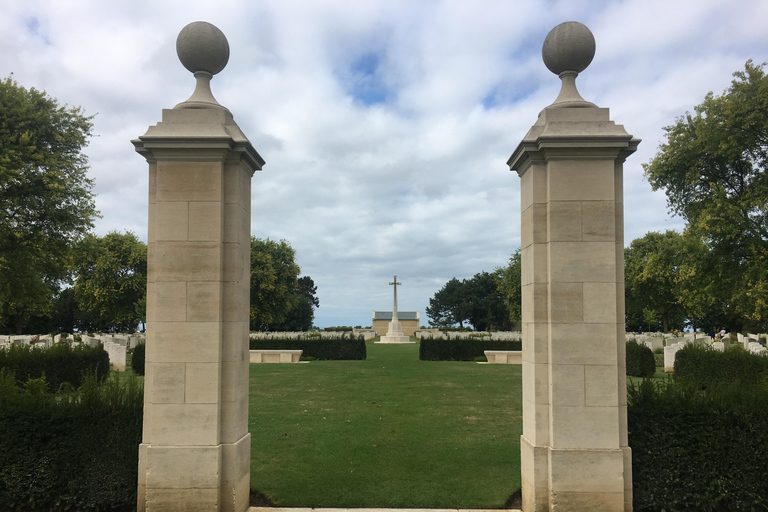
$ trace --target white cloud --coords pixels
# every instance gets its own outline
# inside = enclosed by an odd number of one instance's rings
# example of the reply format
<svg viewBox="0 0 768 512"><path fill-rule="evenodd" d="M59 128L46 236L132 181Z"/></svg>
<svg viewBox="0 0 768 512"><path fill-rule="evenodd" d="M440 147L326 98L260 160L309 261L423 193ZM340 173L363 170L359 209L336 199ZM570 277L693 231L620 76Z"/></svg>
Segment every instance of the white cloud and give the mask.
<svg viewBox="0 0 768 512"><path fill-rule="evenodd" d="M94 136L88 150L101 215L96 231L131 230L146 240L148 168L129 141L160 120L162 111L189 97L195 82L174 56L177 32L190 21L207 20L225 31L231 47L230 63L211 83L215 97L228 108L268 165L253 177L253 235L288 240L296 250L298 263L316 282L321 305L316 315L318 324L370 324L370 310L390 308L391 290L386 284L395 273L402 282L400 307L424 312L430 297L451 277L465 278L503 265L519 244L519 179L504 164L541 109L555 99L560 83L541 63L541 44L549 29L564 21L579 20L591 27L598 43L595 61L576 81L584 98L611 109L612 118L644 142L625 165L626 243L648 231L683 227L681 219L669 218L664 193L654 192L642 176L641 164L651 159L663 137L663 127L700 102L709 90L720 93L747 59L767 61L768 35L764 28L768 4L751 0L661 1L544 1L532 2L400 0L342 1L277 0L171 1L8 2L0 19L0 75L12 74L21 85L43 89L63 103L82 106L94 119Z"/></svg>

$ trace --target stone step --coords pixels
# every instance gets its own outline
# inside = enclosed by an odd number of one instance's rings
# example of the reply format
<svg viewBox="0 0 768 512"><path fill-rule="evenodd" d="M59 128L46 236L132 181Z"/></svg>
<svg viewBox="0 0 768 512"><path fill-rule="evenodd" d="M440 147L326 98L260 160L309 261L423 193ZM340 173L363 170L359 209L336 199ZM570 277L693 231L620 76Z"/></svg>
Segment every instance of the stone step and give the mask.
<svg viewBox="0 0 768 512"><path fill-rule="evenodd" d="M499 509L407 509L399 508L395 509L391 508L318 508L291 508L269 507L249 507L248 512L395 512L486 512L499 512ZM522 509L504 509L510 512L522 512Z"/></svg>

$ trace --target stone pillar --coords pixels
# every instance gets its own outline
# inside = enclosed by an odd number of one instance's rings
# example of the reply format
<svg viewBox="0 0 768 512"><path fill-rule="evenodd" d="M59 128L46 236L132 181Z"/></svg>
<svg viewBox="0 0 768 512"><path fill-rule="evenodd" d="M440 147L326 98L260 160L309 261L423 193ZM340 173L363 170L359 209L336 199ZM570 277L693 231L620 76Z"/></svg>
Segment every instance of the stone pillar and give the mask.
<svg viewBox="0 0 768 512"><path fill-rule="evenodd" d="M222 70L228 60L229 46L223 34L213 25L195 21L180 32L176 48L183 65L195 74L198 86L190 99L171 109L163 110L162 121L132 142L149 164L149 210L146 369L143 438L139 451L138 511L243 511L248 508L250 485L250 436L248 430L250 182L255 170L260 170L264 162L235 123L230 112L216 102L209 88L210 77Z"/></svg>
<svg viewBox="0 0 768 512"><path fill-rule="evenodd" d="M575 88L575 77L591 63L595 48L594 38L588 28L577 22L567 22L553 29L544 42L543 55L546 66L562 78L562 89L556 101L540 113L537 121L507 162L521 177L522 214L523 430L521 445L523 511L527 512L552 511L628 511L632 509L631 455L627 438L624 322L623 163L640 142L610 120L609 110L584 101Z"/></svg>

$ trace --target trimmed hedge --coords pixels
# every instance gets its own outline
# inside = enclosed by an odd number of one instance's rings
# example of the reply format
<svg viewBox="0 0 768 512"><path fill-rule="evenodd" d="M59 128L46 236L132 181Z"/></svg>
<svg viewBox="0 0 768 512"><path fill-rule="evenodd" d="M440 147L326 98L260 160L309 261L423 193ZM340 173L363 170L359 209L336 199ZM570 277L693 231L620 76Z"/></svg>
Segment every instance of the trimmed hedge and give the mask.
<svg viewBox="0 0 768 512"><path fill-rule="evenodd" d="M736 348L720 352L708 347L702 347L689 344L676 353L674 368L674 378L684 380L702 386L714 383L722 383L739 381L744 384L753 385L768 379L768 357L758 355Z"/></svg>
<svg viewBox="0 0 768 512"><path fill-rule="evenodd" d="M68 383L75 388L81 387L84 373L94 372L99 383L105 379L109 371L109 356L102 346L92 347L85 345L73 346L65 341L54 345L49 348L12 346L8 349L0 350L0 369L4 368L14 373L16 377L18 386L22 386L28 379L37 379L45 375L45 380L54 392L64 383Z"/></svg>
<svg viewBox="0 0 768 512"><path fill-rule="evenodd" d="M145 375L145 359L146 347L145 343L138 343L134 348L132 353L132 357L131 366L135 374L140 375Z"/></svg>
<svg viewBox="0 0 768 512"><path fill-rule="evenodd" d="M302 358L312 357L316 360L366 360L367 352L363 335L334 339L323 339L319 338L299 339L276 338L266 339L250 339L249 347L252 351L258 349L265 350L281 349L292 350L303 350Z"/></svg>
<svg viewBox="0 0 768 512"><path fill-rule="evenodd" d="M84 379L82 387L76 391L66 386L55 394L46 392L48 385L44 378L29 380L22 390L16 384L16 378L11 371L0 370L0 489L0 510L12 512L45 511L91 511L136 510L138 471L138 446L141 440L143 409L143 389L134 377L126 380L111 379L100 385L92 374Z"/></svg>
<svg viewBox="0 0 768 512"><path fill-rule="evenodd" d="M656 370L656 363L654 355L651 349L646 346L632 341L626 342L626 375L637 377L652 377Z"/></svg>
<svg viewBox="0 0 768 512"><path fill-rule="evenodd" d="M419 359L423 361L474 361L479 357L484 356L484 350L495 350L518 351L522 350L522 342L519 340L507 341L476 338L457 338L447 339L427 337L421 339L419 351Z"/></svg>
<svg viewBox="0 0 768 512"><path fill-rule="evenodd" d="M635 512L716 511L737 510L768 511L768 479L763 477L768 471L768 386L764 381L757 386L744 386L737 383L713 385L705 391L693 383L674 379L658 382L647 380L640 385L628 387L628 415L629 445L632 450L633 498Z"/></svg>

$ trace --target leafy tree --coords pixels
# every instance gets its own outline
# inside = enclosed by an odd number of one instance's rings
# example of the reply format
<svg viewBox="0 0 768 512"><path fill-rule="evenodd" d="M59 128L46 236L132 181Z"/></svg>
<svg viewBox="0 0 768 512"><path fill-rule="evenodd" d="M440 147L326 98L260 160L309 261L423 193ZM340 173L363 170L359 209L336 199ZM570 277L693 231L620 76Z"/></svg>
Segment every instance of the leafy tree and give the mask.
<svg viewBox="0 0 768 512"><path fill-rule="evenodd" d="M79 323L81 328L107 331L135 329L145 316L142 310L146 304L147 266L147 246L132 233L121 234L116 232L112 232L102 237L88 235L77 245L73 258L73 270L76 276L74 295L79 308L84 314Z"/></svg>
<svg viewBox="0 0 768 512"><path fill-rule="evenodd" d="M298 287L298 277L300 273L300 267L294 262L295 252L285 239L278 242L251 237L250 302L250 329L262 331L271 330L285 322L289 311L293 309L299 302L299 297L295 292Z"/></svg>
<svg viewBox="0 0 768 512"><path fill-rule="evenodd" d="M695 329L724 328L729 331L742 329L743 324L734 310L729 289L721 273L722 267L719 258L701 238L686 230L681 234L671 230L664 233L650 232L640 239L635 239L625 251L626 321L628 330L636 330L639 326L646 330L668 330L672 328L681 329L686 323Z"/></svg>
<svg viewBox="0 0 768 512"><path fill-rule="evenodd" d="M429 305L425 311L430 320L431 325L440 326L451 326L458 323L463 328L463 322L466 321L465 302L463 296L463 283L455 278L451 278L429 301Z"/></svg>
<svg viewBox="0 0 768 512"><path fill-rule="evenodd" d="M507 266L496 270L497 286L499 291L505 302L509 315L509 319L512 324L520 324L522 316L522 278L521 253L518 248L510 258Z"/></svg>
<svg viewBox="0 0 768 512"><path fill-rule="evenodd" d="M19 247L12 251L6 251L4 255L0 257L0 317L9 330L13 330L20 335L31 318L48 316L51 306L51 300L61 281L64 277L64 273L54 256L49 257L30 247Z"/></svg>
<svg viewBox="0 0 768 512"><path fill-rule="evenodd" d="M466 302L467 319L472 325L475 330L507 330L511 329L509 314L504 298L498 288L498 273L492 274L484 271L477 274L470 279L465 281L465 290L464 295Z"/></svg>
<svg viewBox="0 0 768 512"><path fill-rule="evenodd" d="M0 323L13 326L20 333L30 316L47 314L51 306L51 298L66 278L66 260L73 243L82 238L93 225L93 220L98 216L91 191L93 183L87 176L87 157L81 152L91 133L91 118L83 115L81 109L59 106L56 100L33 88L25 89L10 78L0 81L0 213Z"/></svg>
<svg viewBox="0 0 768 512"><path fill-rule="evenodd" d="M709 93L693 114L688 113L666 129L666 143L662 144L656 156L644 167L646 176L654 189L665 189L671 211L687 219L690 235L700 237L710 249L713 263L708 271L720 282L716 285L733 322L765 327L768 322L768 201L768 176L765 171L768 160L768 79L763 66L747 61L744 71L737 72L731 85L720 97Z"/></svg>
<svg viewBox="0 0 768 512"><path fill-rule="evenodd" d="M319 300L316 295L317 291L317 287L311 277L307 276L303 276L298 279L296 288L293 293L297 298L295 305L287 312L286 317L283 323L273 328L273 330L286 331L309 331L313 325L314 315L314 308L319 307Z"/></svg>
<svg viewBox="0 0 768 512"><path fill-rule="evenodd" d="M432 325L449 326L457 323L464 328L464 322L468 322L477 330L505 330L511 327L508 311L502 295L497 285L498 281L498 273L481 272L467 280L459 281L455 278L451 279L430 301L430 305L425 309Z"/></svg>
<svg viewBox="0 0 768 512"><path fill-rule="evenodd" d="M672 327L682 329L686 319L686 314L681 301L681 269L684 265L685 257L683 236L675 231L669 230L664 233L650 232L643 237L633 240L629 247L625 249L625 286L626 298L625 305L628 328L634 330L641 326L647 330L660 330L666 332Z"/></svg>

